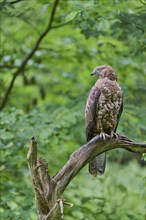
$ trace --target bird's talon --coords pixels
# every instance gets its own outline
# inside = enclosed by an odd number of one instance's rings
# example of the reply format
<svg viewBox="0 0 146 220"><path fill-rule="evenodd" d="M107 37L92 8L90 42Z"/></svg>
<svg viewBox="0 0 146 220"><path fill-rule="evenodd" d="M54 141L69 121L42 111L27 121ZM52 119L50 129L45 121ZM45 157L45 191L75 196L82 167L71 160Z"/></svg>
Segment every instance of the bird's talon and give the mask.
<svg viewBox="0 0 146 220"><path fill-rule="evenodd" d="M118 133L116 133L112 132L110 136L111 139L114 138L118 139Z"/></svg>
<svg viewBox="0 0 146 220"><path fill-rule="evenodd" d="M113 138L114 136L117 140L118 138L118 133L113 133Z"/></svg>
<svg viewBox="0 0 146 220"><path fill-rule="evenodd" d="M109 135L103 132L100 133L100 138L104 140L109 137Z"/></svg>

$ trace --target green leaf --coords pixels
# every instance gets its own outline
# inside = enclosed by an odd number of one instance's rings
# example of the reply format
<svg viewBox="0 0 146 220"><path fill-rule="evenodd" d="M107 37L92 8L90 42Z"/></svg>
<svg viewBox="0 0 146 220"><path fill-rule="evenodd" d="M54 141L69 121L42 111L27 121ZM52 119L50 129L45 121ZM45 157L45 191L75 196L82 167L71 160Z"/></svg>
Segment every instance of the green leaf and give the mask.
<svg viewBox="0 0 146 220"><path fill-rule="evenodd" d="M78 12L79 11L74 11L72 12L66 16L65 21L67 22L71 21L77 16Z"/></svg>
<svg viewBox="0 0 146 220"><path fill-rule="evenodd" d="M5 129L1 130L1 139L4 140L9 140L13 138L14 136L14 134L12 132L6 131L4 130Z"/></svg>

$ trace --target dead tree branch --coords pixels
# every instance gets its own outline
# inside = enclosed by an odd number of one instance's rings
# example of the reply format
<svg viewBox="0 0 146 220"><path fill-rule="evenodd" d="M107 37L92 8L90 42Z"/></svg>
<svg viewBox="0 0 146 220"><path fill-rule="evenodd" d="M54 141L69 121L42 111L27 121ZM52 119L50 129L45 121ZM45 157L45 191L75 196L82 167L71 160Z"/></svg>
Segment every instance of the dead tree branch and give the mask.
<svg viewBox="0 0 146 220"><path fill-rule="evenodd" d="M63 207L65 204L70 205L69 203L61 199L61 195L67 186L82 168L90 161L98 155L106 151L118 148L121 148L132 152L139 153L146 153L146 144L138 144L124 136L118 135L118 139L112 138L111 140L110 137L105 140L100 139L99 135L98 135L86 144L82 146L77 150L73 153L71 155L67 163L63 166L61 170L52 177L49 176L47 164L45 160L41 158L37 161L37 140L33 137L31 141L31 146L27 156L30 173L35 191L36 202L38 211L39 220L60 220L63 216Z"/></svg>

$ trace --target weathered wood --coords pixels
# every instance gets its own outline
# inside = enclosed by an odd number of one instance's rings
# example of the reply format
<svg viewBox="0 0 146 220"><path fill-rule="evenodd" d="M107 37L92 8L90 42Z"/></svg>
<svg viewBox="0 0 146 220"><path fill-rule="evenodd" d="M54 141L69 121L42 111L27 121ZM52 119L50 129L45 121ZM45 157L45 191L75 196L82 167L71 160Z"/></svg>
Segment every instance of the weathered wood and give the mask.
<svg viewBox="0 0 146 220"><path fill-rule="evenodd" d="M31 178L33 183L33 186L35 191L35 195L39 220L43 219L42 217L47 215L50 210L48 206L48 204L45 198L45 192L43 186L44 186L41 180L41 176L40 176L38 171L40 164L38 167L37 156L37 141L35 137L32 137L31 141L31 145L29 151L27 155L28 165L30 173ZM47 190L46 188L45 190Z"/></svg>
<svg viewBox="0 0 146 220"><path fill-rule="evenodd" d="M139 153L146 153L146 144L141 144L143 143L138 144L124 136L118 134L116 138L106 138L105 140L101 139L99 134L86 144L82 146L72 154L67 162L58 173L52 177L49 176L47 163L43 158L37 159L37 140L33 137L31 140L31 145L27 156L29 169L30 171L30 175L32 179L33 185L35 193L38 215L39 220L59 220L63 218L63 207L65 204L70 205L69 203L61 199L61 195L68 185L77 174L87 163L100 154L106 151L118 148L121 148L132 152Z"/></svg>

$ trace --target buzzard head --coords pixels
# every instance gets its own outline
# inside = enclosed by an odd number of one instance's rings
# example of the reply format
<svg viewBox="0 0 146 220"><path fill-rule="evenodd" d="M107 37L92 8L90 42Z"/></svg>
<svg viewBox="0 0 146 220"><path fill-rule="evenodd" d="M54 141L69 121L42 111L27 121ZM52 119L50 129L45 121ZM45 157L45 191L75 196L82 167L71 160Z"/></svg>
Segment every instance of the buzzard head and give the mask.
<svg viewBox="0 0 146 220"><path fill-rule="evenodd" d="M107 78L113 81L116 80L117 82L117 76L114 70L111 66L105 65L101 65L103 66L97 66L93 71L91 74L92 75L90 76L95 75L99 76L99 78Z"/></svg>

